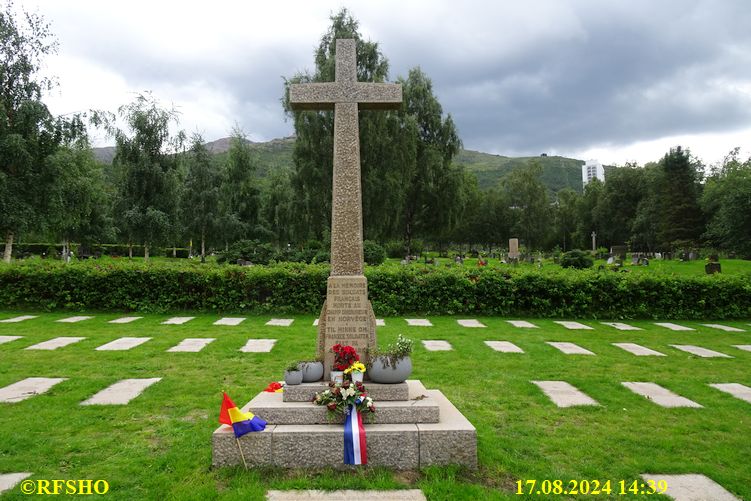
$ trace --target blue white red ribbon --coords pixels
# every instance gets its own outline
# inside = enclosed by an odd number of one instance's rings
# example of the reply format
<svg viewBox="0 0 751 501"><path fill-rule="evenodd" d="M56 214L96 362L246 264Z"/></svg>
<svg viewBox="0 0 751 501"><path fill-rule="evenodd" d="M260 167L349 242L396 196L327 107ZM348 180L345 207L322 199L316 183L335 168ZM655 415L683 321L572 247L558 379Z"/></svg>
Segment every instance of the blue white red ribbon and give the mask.
<svg viewBox="0 0 751 501"><path fill-rule="evenodd" d="M347 411L344 426L344 464L363 465L367 464L367 450L366 433L362 423L361 413L357 410L355 405L350 405Z"/></svg>

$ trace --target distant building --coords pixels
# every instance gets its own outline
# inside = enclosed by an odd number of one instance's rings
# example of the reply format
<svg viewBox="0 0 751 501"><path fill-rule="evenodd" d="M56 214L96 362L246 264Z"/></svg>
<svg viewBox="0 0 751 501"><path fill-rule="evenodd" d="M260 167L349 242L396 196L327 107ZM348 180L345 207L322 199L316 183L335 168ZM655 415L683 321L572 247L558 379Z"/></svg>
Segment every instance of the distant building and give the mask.
<svg viewBox="0 0 751 501"><path fill-rule="evenodd" d="M596 178L604 182L605 178L603 165L599 161L595 160L588 160L582 167L582 180L583 186L586 186L592 179Z"/></svg>

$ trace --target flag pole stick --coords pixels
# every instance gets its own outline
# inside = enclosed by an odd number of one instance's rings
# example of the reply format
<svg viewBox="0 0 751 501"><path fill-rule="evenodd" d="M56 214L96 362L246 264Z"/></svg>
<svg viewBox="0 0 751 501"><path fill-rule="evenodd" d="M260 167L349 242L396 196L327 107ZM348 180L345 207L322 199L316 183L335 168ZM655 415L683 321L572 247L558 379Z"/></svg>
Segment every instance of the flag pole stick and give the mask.
<svg viewBox="0 0 751 501"><path fill-rule="evenodd" d="M244 466L245 470L248 470L248 468L241 445L238 438L236 436L236 441Z"/></svg>

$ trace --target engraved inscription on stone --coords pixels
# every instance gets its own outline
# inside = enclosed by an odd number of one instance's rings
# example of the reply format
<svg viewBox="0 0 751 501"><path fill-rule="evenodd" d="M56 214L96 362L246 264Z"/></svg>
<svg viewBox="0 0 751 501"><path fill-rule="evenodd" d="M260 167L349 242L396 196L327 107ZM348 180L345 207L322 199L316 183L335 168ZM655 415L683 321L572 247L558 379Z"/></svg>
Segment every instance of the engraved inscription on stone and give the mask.
<svg viewBox="0 0 751 501"><path fill-rule="evenodd" d="M333 276L328 278L327 297L319 322L318 347L318 354L323 357L327 376L333 363L333 355L330 351L331 347L337 344L354 346L364 363L370 348L375 345L375 318L370 302L367 297L367 279L363 276Z"/></svg>

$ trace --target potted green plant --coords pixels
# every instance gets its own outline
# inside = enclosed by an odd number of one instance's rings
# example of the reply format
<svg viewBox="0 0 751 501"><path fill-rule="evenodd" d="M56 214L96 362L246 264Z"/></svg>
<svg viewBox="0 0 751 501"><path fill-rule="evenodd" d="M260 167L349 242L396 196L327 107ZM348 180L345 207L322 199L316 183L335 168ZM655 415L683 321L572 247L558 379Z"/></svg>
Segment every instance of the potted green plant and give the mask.
<svg viewBox="0 0 751 501"><path fill-rule="evenodd" d="M323 376L324 370L323 364L321 360L317 359L318 360L302 361L299 363L299 367L303 374L303 382L313 382L321 380Z"/></svg>
<svg viewBox="0 0 751 501"><path fill-rule="evenodd" d="M300 362L296 362L290 363L286 368L284 375L285 385L298 385L302 383L303 379L303 371L299 368Z"/></svg>
<svg viewBox="0 0 751 501"><path fill-rule="evenodd" d="M376 351L372 356L368 373L371 380L376 383L391 384L402 383L411 375L412 369L412 364L410 355L413 349L413 340L404 337L400 334L395 342L387 346L385 350Z"/></svg>

